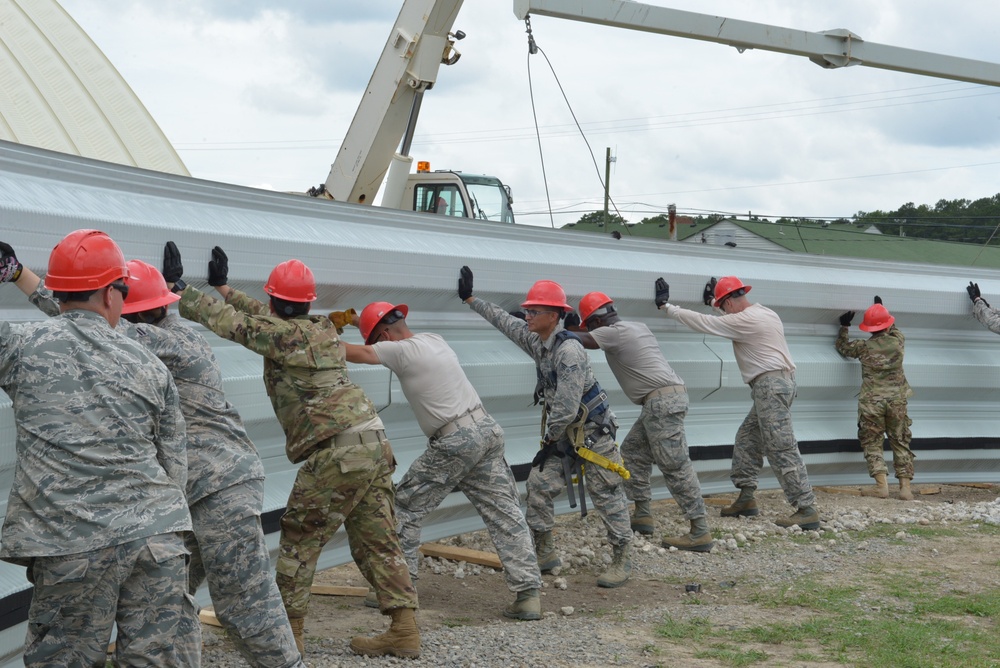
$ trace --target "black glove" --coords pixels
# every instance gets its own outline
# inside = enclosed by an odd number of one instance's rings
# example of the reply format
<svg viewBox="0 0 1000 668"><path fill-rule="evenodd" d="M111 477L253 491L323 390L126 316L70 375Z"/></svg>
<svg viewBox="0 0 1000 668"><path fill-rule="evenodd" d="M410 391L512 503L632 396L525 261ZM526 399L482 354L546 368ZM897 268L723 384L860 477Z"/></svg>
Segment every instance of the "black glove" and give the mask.
<svg viewBox="0 0 1000 668"><path fill-rule="evenodd" d="M162 273L166 282L171 283L175 283L180 280L183 274L183 266L180 252L176 245L173 241L168 241L165 245L163 255Z"/></svg>
<svg viewBox="0 0 1000 668"><path fill-rule="evenodd" d="M879 305L883 304L882 300L879 295L875 295L874 298L873 303L875 304L879 304Z"/></svg>
<svg viewBox="0 0 1000 668"><path fill-rule="evenodd" d="M970 281L969 285L966 287L970 300L974 303L977 298L981 298L981 293L978 284ZM6 256L6 250L5 253Z"/></svg>
<svg viewBox="0 0 1000 668"><path fill-rule="evenodd" d="M511 315L523 321L526 321L526 316L523 310L515 310L510 312L510 316Z"/></svg>
<svg viewBox="0 0 1000 668"><path fill-rule="evenodd" d="M848 327L850 326L855 315L855 311L848 311L839 316L839 320L841 327Z"/></svg>
<svg viewBox="0 0 1000 668"><path fill-rule="evenodd" d="M707 282L703 291L703 303L708 306L712 306L715 296L715 289L717 284L717 280L715 277L711 277L709 281Z"/></svg>
<svg viewBox="0 0 1000 668"><path fill-rule="evenodd" d="M540 449L533 459L530 467L538 466L540 472L544 470L544 466L548 458L553 455L561 456L553 441L542 441Z"/></svg>
<svg viewBox="0 0 1000 668"><path fill-rule="evenodd" d="M655 293L654 302L658 309L669 302L669 286L663 278L659 277L654 284Z"/></svg>
<svg viewBox="0 0 1000 668"><path fill-rule="evenodd" d="M564 325L565 329L570 330L574 328L580 327L581 323L580 316L574 311L570 311L565 314L564 319Z"/></svg>
<svg viewBox="0 0 1000 668"><path fill-rule="evenodd" d="M473 293L473 274L471 270L468 266L463 266L460 270L460 276L458 280L458 294L461 300L464 301L471 297Z"/></svg>
<svg viewBox="0 0 1000 668"><path fill-rule="evenodd" d="M221 247L217 246L212 249L212 258L208 264L208 283L210 286L217 287L228 284L228 257Z"/></svg>
<svg viewBox="0 0 1000 668"><path fill-rule="evenodd" d="M18 260L12 246L5 242L0 242L0 283L16 282L19 278L22 272L23 266Z"/></svg>

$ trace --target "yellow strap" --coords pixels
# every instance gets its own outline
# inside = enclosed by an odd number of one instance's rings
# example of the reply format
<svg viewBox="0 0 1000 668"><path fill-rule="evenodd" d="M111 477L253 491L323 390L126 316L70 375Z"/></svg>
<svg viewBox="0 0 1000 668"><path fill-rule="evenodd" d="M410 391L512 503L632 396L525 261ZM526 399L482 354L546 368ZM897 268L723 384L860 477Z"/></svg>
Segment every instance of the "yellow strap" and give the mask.
<svg viewBox="0 0 1000 668"><path fill-rule="evenodd" d="M601 467L616 473L626 480L630 479L631 474L624 466L620 465L588 448L584 447L577 447L576 452L578 456Z"/></svg>

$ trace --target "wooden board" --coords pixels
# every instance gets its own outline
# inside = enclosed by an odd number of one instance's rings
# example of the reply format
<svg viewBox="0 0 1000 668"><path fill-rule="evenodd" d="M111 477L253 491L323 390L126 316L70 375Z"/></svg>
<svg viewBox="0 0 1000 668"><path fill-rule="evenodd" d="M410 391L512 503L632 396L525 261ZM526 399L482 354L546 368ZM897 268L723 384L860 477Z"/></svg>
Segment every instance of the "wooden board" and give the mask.
<svg viewBox="0 0 1000 668"><path fill-rule="evenodd" d="M445 559L453 561L462 561L498 569L503 568L497 554L459 547L442 545L435 543L428 543L421 546L420 550L425 556Z"/></svg>
<svg viewBox="0 0 1000 668"><path fill-rule="evenodd" d="M813 489L828 493L852 495L855 496L861 496L862 492L860 489L845 487L818 486Z"/></svg>
<svg viewBox="0 0 1000 668"><path fill-rule="evenodd" d="M339 596L365 597L369 591L367 587L332 585L313 584L311 588L311 593L316 595Z"/></svg>
<svg viewBox="0 0 1000 668"><path fill-rule="evenodd" d="M222 627L221 623L218 619L213 608L203 608L199 613L199 618L202 623L205 624L217 627Z"/></svg>

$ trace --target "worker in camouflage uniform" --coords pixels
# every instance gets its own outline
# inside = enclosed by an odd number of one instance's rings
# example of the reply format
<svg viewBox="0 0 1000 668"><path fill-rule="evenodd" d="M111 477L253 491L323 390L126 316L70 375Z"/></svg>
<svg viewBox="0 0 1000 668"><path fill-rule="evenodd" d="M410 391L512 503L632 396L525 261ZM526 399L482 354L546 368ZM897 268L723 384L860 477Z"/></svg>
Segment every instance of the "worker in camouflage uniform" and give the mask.
<svg viewBox="0 0 1000 668"><path fill-rule="evenodd" d="M815 506L815 496L793 431L791 406L796 394L795 367L790 355L781 320L775 312L759 304L752 304L745 295L752 289L737 277L729 276L717 280L713 277L706 285L702 295L704 303L722 311L722 316L702 314L669 303L669 285L661 277L654 282L654 302L666 315L699 332L723 337L732 340L734 355L743 379L751 388L753 406L737 432L734 444L731 479L741 492L736 501L722 510L722 516L752 516L760 513L755 496L760 470L766 457L784 492L786 499L797 511L790 516L776 520L776 524L783 527L799 526L803 530L819 529L820 518Z"/></svg>
<svg viewBox="0 0 1000 668"><path fill-rule="evenodd" d="M127 262L130 289L117 330L144 345L168 367L177 387L186 424L188 473L186 494L194 528L184 539L191 554L188 571L188 590L193 596L207 577L217 619L229 632L239 652L252 666L304 668L277 587L271 574L269 556L260 519L262 509L264 468L236 410L225 398L221 371L207 340L166 308L178 300L183 289L181 258L175 246L169 244L163 262L176 292L171 291L158 269L137 259ZM58 315L58 304L34 273L25 268L16 284L38 308L49 315Z"/></svg>
<svg viewBox="0 0 1000 668"><path fill-rule="evenodd" d="M95 230L79 230L66 236L51 252L45 283L59 302L61 314L38 323L18 324L0 323L0 386L11 398L17 428L16 467L2 532L0 558L27 567L27 578L34 584L24 654L25 666L104 666L113 628L118 630L112 662L120 666L197 666L200 662L201 634L196 607L186 588L186 549L179 533L192 527L184 492L186 480L185 431L176 388L166 367L144 347L115 331L128 289L128 270L120 248L105 234ZM0 243L0 282L18 282L25 271L9 244Z"/></svg>
<svg viewBox="0 0 1000 668"><path fill-rule="evenodd" d="M650 536L655 527L650 509L652 464L656 463L673 498L690 524L690 533L679 537L663 537L662 546L706 553L715 545L707 523L707 514L699 482L692 465L685 436L684 423L689 401L683 381L669 365L649 328L643 323L623 321L617 313L612 299L602 292L590 292L580 300L579 317L587 330L576 332L585 348L604 350L608 364L626 395L633 403L642 406L640 416L621 444L622 457L631 475L625 483L627 497L635 503L635 511L631 518L631 529Z"/></svg>
<svg viewBox="0 0 1000 668"><path fill-rule="evenodd" d="M621 465L621 455L614 440L617 422L604 393L594 376L585 350L575 335L564 330L562 318L569 309L562 286L552 281L543 280L535 282L522 305L526 320L519 319L498 306L473 297L473 273L468 267L462 267L458 284L458 297L535 360L538 382L535 396L543 401L543 423L542 448L533 461L527 482L527 522L532 531L540 570L545 573L562 566L551 537L555 521L553 500L567 488L560 459L574 456L577 430L582 429L585 446L617 465ZM613 553L611 564L597 580L597 586L611 588L625 585L631 574L630 545L632 534L623 480L619 473L588 463L584 479L587 489L606 528ZM584 413L584 424L579 424Z"/></svg>
<svg viewBox="0 0 1000 668"><path fill-rule="evenodd" d="M1000 334L1000 309L993 308L981 295L980 289L977 283L970 282L966 289L970 299L973 303L973 313L975 318L992 332Z"/></svg>
<svg viewBox="0 0 1000 668"><path fill-rule="evenodd" d="M912 423L907 413L907 399L913 394L903 371L905 337L894 324L894 319L876 295L875 302L865 313L860 329L871 334L868 340L849 340L849 328L855 313L849 310L839 317L840 326L835 348L842 356L859 360L862 367L862 382L858 405L858 436L867 464L869 474L875 481L874 491L865 490L865 495L888 498L887 469L884 457L884 442L887 436L892 451L894 471L899 484L899 499L913 500L910 483L914 475L914 455L910 448Z"/></svg>
<svg viewBox="0 0 1000 668"><path fill-rule="evenodd" d="M383 365L396 374L421 429L429 439L427 449L412 464L395 490L398 530L412 579L417 577L422 520L456 488L465 494L482 518L504 568L508 588L517 594L516 600L502 612L506 617L533 621L541 618L539 592L542 582L528 526L522 513L514 476L505 459L503 429L484 409L478 394L466 376L455 353L440 335L429 333L413 333L406 324L407 306L375 301L364 308L358 323L365 345L346 344L348 362Z"/></svg>
<svg viewBox="0 0 1000 668"><path fill-rule="evenodd" d="M228 286L228 259L222 248L214 247L208 267L208 282L225 300L214 299L189 286L181 292L180 315L203 324L217 334L238 343L264 357L264 382L276 415L286 435L286 453L291 462L300 464L281 525L280 550L277 567L277 582L300 652L304 651L303 628L319 553L342 523L346 527L352 555L362 574L376 590L381 611L393 619L389 631L373 638L355 637L349 645L357 654L419 657L420 639L414 616L418 601L395 530L392 477L395 463L382 423L369 399L347 376L345 350L329 317L308 315L315 297L315 280L310 269L297 259L283 262L272 271L264 287L270 303L260 302Z"/></svg>

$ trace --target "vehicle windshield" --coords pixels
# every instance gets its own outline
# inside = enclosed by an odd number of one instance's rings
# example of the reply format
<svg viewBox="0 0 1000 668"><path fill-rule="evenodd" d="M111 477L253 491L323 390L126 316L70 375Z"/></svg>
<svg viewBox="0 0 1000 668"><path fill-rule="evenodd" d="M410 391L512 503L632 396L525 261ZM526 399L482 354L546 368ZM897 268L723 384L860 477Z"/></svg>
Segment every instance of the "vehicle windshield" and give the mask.
<svg viewBox="0 0 1000 668"><path fill-rule="evenodd" d="M483 220L489 220L507 223L514 223L514 217L509 202L507 191L499 180L493 177L460 174L460 177L465 184L471 201L470 217Z"/></svg>

